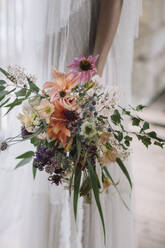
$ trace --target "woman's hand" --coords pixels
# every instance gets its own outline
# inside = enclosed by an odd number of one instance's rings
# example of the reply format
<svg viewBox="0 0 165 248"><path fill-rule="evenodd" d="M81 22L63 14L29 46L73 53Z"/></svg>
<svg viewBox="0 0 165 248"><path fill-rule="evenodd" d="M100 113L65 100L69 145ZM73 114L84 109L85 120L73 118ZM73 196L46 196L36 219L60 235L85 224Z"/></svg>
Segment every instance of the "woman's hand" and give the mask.
<svg viewBox="0 0 165 248"><path fill-rule="evenodd" d="M100 54L98 55L100 55L96 65L98 70L98 73L101 77L106 62L107 56L111 47L116 33L120 18L123 1L124 0L101 0L101 4L99 18L97 30L96 39L94 50L94 55Z"/></svg>

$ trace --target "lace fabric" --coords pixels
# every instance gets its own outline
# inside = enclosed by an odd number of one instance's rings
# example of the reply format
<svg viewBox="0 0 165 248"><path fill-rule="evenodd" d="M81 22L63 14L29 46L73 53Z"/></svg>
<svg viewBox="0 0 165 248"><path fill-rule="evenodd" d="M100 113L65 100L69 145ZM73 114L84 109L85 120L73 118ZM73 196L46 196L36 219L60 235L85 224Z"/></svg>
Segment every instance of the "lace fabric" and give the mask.
<svg viewBox="0 0 165 248"><path fill-rule="evenodd" d="M1 182L0 198L3 202L0 209L0 216L1 220L0 227L0 244L2 248L10 247L25 248L72 248L103 247L103 233L95 203L90 206L85 205L81 199L79 203L79 215L76 228L73 216L72 205L72 201L69 197L67 192L60 188L50 185L47 181L47 175L41 173L37 175L37 180L33 182L31 170L31 165L16 171L13 169L15 161L12 159L19 149L20 154L25 148L30 149L27 143L23 147L19 146L12 150L4 158L3 169L0 174ZM0 38L2 41L0 51L3 66L9 63L16 63L24 66L29 71L37 75L40 86L49 77L51 77L50 72L52 66L56 66L59 70L64 70L64 68L74 57L82 54L87 55L92 52L95 36L97 24L99 8L99 0L54 0L0 0L1 7ZM133 53L133 42L138 30L138 19L141 12L141 0L124 0L121 18L117 33L107 60L104 72L104 77L105 87L110 88L113 84L119 87L121 95L121 104L126 105L130 100L130 89L132 65ZM102 195L102 200L108 233L107 248L135 247L132 223L132 217L123 206L117 194L111 190L107 196ZM126 181L117 168L112 165L110 169L116 182L120 177L120 189L126 200L130 201L128 185ZM17 132L19 125L15 120L15 130L11 129L10 125L15 119L15 113L9 117L8 126L4 128L11 134Z"/></svg>

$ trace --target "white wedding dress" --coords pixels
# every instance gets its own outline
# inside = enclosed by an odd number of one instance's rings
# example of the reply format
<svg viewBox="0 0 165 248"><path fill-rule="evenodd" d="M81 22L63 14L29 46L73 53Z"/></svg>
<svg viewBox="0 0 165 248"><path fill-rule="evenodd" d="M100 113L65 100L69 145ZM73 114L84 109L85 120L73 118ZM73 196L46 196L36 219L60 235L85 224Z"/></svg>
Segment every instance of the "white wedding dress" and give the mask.
<svg viewBox="0 0 165 248"><path fill-rule="evenodd" d="M59 187L50 185L47 180L47 175L43 173L38 173L36 181L33 182L31 170L31 165L27 165L19 170L13 170L15 161L14 156L23 153L24 149L33 149L28 144L24 144L24 146L20 145L1 155L0 176L0 248L100 248L104 247L104 241L102 228L97 208L93 198L93 204L87 205L80 198L77 223L76 224L73 217L72 202L67 192L60 186ZM1 66L10 63L16 63L24 66L28 71L37 75L40 87L44 81L51 78L51 67L54 66L61 71L65 70L65 66L70 63L73 58L82 55L88 55L92 53L93 46L95 38L98 18L100 0L7 0L0 0L1 6L0 40L2 45L0 48L0 54L2 59ZM130 88L133 53L133 44L134 38L138 32L138 19L141 12L141 0L124 0L120 22L117 33L107 60L104 72L104 86L108 89L114 85L119 87L121 98L121 102L124 106L130 103ZM107 248L136 248L136 242L132 211L128 211L123 204L117 192L111 187L108 193L100 195L106 224L107 236ZM131 201L129 185L117 166L109 165L108 169L116 182L120 179L119 189L124 199L131 208ZM6 122L2 122L1 130L8 133L10 135L19 131L19 124L16 120L14 111ZM15 123L15 129L11 128L14 119ZM129 171L129 162L127 165Z"/></svg>

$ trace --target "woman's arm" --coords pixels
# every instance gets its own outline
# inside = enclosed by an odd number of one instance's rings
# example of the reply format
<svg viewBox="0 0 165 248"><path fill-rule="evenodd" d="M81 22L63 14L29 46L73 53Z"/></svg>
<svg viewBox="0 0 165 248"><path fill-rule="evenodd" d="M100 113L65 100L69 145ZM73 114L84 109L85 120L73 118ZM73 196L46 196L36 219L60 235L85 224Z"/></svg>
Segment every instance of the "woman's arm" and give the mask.
<svg viewBox="0 0 165 248"><path fill-rule="evenodd" d="M101 2L99 18L97 30L96 39L94 50L94 55L100 54L97 64L98 74L101 76L103 72L104 66L105 65L108 53L112 45L115 34L119 23L121 12L123 1L124 0L101 0Z"/></svg>

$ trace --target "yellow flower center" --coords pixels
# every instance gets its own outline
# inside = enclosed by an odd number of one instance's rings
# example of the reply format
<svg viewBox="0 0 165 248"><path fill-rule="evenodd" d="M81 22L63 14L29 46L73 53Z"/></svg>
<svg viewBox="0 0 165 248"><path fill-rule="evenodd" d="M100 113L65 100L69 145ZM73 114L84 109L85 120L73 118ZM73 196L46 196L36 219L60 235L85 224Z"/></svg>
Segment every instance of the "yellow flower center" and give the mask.
<svg viewBox="0 0 165 248"><path fill-rule="evenodd" d="M46 106L45 108L45 112L48 114L50 114L52 112L52 108L50 106Z"/></svg>

